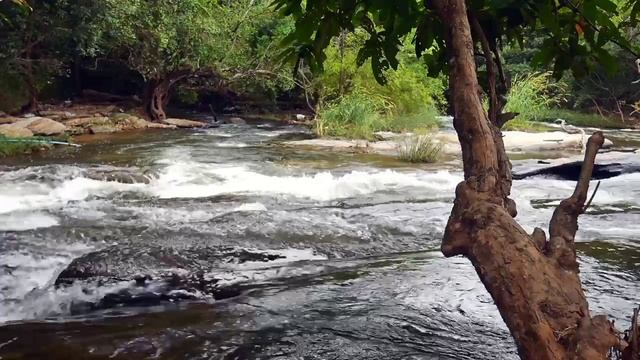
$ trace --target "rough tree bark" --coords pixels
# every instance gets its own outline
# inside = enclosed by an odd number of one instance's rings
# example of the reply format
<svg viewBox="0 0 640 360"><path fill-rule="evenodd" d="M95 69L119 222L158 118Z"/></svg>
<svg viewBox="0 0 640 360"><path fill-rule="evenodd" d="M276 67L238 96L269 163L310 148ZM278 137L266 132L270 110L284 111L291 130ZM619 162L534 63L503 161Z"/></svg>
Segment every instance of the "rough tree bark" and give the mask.
<svg viewBox="0 0 640 360"><path fill-rule="evenodd" d="M165 109L170 99L170 92L172 88L176 83L190 75L191 71L189 70L182 70L178 71L172 72L164 76L151 79L147 82L144 98L144 106L146 114L152 121L161 122L167 118L165 111Z"/></svg>
<svg viewBox="0 0 640 360"><path fill-rule="evenodd" d="M461 143L465 180L458 185L453 209L446 228L441 248L445 256L463 255L471 261L483 283L495 302L516 343L521 358L535 360L590 359L606 359L610 349L624 346L612 325L604 316L592 316L580 281L574 241L578 216L583 213L595 157L604 140L602 132L595 133L589 140L580 178L573 195L561 202L550 221L548 242L543 229L536 229L531 236L515 221L516 211L515 204L509 197L511 189L511 166L504 149L500 129L499 114L494 110L490 119L483 108L474 58L474 44L465 0L433 0L432 3L446 27L445 39L450 66L450 84L454 114L454 125ZM492 50L486 42L483 46L489 64ZM501 108L494 97L491 108ZM490 64L493 75L499 69ZM494 79L491 92L496 94Z"/></svg>

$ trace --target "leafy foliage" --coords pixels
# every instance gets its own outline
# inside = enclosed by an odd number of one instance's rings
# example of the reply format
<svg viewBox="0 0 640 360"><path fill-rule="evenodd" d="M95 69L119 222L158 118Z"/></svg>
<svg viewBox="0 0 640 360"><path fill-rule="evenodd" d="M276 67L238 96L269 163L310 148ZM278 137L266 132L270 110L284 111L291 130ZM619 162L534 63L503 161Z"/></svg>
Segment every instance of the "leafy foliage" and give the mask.
<svg viewBox="0 0 640 360"><path fill-rule="evenodd" d="M550 109L556 107L565 101L566 91L566 87L561 83L553 81L550 73L534 73L527 75L516 75L513 80L511 89L509 90L506 111L520 113L515 121L525 122L530 121L539 121L548 116Z"/></svg>
<svg viewBox="0 0 640 360"><path fill-rule="evenodd" d="M379 84L368 69L358 66L356 62L358 50L363 43L365 35L362 31L351 34L343 34L341 41L334 41L326 51L327 59L324 66L324 71L315 78L316 93L320 94L321 103L326 104L319 109L319 135L342 136L360 138L373 138L374 131L411 131L421 128L437 127L436 117L444 104L444 86L443 79L435 79L427 77L427 69L424 63L417 61L408 50L410 43L405 44L399 55L399 64L396 70L390 69L385 72L386 84ZM358 111L353 107L361 107Z"/></svg>
<svg viewBox="0 0 640 360"><path fill-rule="evenodd" d="M307 58L314 68L320 69L325 59L324 49L329 46L331 38L337 36L343 28L352 31L356 28L362 28L370 35L360 50L358 58L360 65L370 58L373 72L379 82L384 82L386 69L398 67L397 56L403 39L414 34L415 55L424 56L432 75L445 70L444 46L444 36L440 20L429 2L417 2L413 0L393 1L357 0L330 0L305 2L301 0L276 0L275 2L284 15L292 15L296 20L296 30L287 39L291 46L290 53ZM557 78L566 70L570 70L577 76L583 76L599 62L612 72L617 66L615 59L604 49L605 45L614 42L628 49L633 48L611 19L623 5L607 0L562 1L517 0L485 1L468 1L469 10L476 14L486 33L490 35L492 43L502 39L508 42L523 42L525 30L535 31L546 36L534 58L536 64L551 65ZM636 11L638 6L633 2L629 2Z"/></svg>

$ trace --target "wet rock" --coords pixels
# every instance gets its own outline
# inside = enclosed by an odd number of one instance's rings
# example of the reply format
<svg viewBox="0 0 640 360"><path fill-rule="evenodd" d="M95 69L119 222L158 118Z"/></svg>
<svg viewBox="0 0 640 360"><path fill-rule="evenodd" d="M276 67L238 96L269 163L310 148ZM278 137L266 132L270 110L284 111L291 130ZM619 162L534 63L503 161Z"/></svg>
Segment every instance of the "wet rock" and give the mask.
<svg viewBox="0 0 640 360"><path fill-rule="evenodd" d="M107 307L123 304L147 304L159 301L193 298L197 294L204 294L220 299L239 295L243 288L242 281L229 281L229 266L236 266L249 262L268 262L283 258L278 254L227 247L215 247L180 249L146 245L118 245L88 254L73 261L56 279L55 286L67 286L78 282L95 285L106 285L130 282L132 286L106 296L92 306Z"/></svg>
<svg viewBox="0 0 640 360"><path fill-rule="evenodd" d="M23 138L28 137L32 137L33 133L29 129L11 124L7 124L3 125L0 125L0 134L8 137Z"/></svg>
<svg viewBox="0 0 640 360"><path fill-rule="evenodd" d="M12 125L21 127L29 129L34 135L45 135L43 136L59 135L63 134L68 128L63 124L48 118L40 117L31 117L31 118L20 120L12 124Z"/></svg>
<svg viewBox="0 0 640 360"><path fill-rule="evenodd" d="M158 178L156 174L150 171L146 171L141 173L136 173L131 171L117 170L89 170L85 175L87 178L95 180L111 182L116 182L126 184L149 184L154 178Z"/></svg>
<svg viewBox="0 0 640 360"><path fill-rule="evenodd" d="M514 173L512 177L516 180L520 180L532 177L543 176L565 180L578 181L582 165L582 161L576 161L563 164L545 167L526 172ZM606 179L626 174L635 173L640 172L640 164L609 163L611 164L595 164L593 172L592 179L599 180Z"/></svg>
<svg viewBox="0 0 640 360"><path fill-rule="evenodd" d="M239 117L232 117L228 119L227 122L231 124L242 125L243 125L247 124L246 120L243 119Z"/></svg>
<svg viewBox="0 0 640 360"><path fill-rule="evenodd" d="M182 119L173 118L169 118L163 121L166 124L175 126L179 128L200 128L207 127L207 123L197 121Z"/></svg>

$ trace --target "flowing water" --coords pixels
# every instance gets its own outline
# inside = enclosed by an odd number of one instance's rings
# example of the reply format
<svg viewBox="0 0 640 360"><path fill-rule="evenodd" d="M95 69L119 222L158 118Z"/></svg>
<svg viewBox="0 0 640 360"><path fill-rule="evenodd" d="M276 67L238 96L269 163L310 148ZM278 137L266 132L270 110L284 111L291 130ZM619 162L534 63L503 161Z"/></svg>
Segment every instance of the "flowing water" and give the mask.
<svg viewBox="0 0 640 360"><path fill-rule="evenodd" d="M378 155L340 154L319 150L285 147L281 141L309 136L303 128L267 124L225 125L219 128L193 132L152 132L106 138L77 150L67 150L0 167L0 359L160 358L230 359L515 359L515 347L501 318L471 265L463 258L444 259L439 251L439 242L450 211L455 186L462 178L459 163L411 166ZM589 212L580 218L579 246L582 277L593 311L609 315L623 328L640 292L640 173L604 180ZM514 183L514 196L519 206L519 220L529 232L536 226L546 227L554 206L573 191L574 182L534 177ZM97 252L114 278L71 282L55 285L56 277L75 259ZM179 274L197 270L199 282L215 278L216 292L206 286L174 287L152 282L141 285L138 276L163 273ZM91 179L88 172L113 170L155 174L149 183L125 184ZM535 160L514 160L515 170L535 166ZM259 255L242 259L243 252Z"/></svg>

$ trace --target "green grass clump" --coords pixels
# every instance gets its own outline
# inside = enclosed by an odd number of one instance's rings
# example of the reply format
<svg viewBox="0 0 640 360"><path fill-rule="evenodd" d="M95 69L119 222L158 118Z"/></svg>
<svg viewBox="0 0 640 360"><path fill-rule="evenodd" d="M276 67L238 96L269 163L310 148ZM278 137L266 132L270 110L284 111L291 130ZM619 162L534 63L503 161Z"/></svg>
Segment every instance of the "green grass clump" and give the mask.
<svg viewBox="0 0 640 360"><path fill-rule="evenodd" d="M28 154L50 148L52 146L42 142L38 139L33 139L15 138L7 137L0 135L0 157L4 157L13 156L24 154Z"/></svg>
<svg viewBox="0 0 640 360"><path fill-rule="evenodd" d="M385 120L380 114L379 109L384 104L383 100L358 93L355 93L344 96L336 102L330 104L321 110L315 126L316 134L322 137L328 136L349 138L350 139L366 139L373 140L374 136L373 133L386 127Z"/></svg>
<svg viewBox="0 0 640 360"><path fill-rule="evenodd" d="M438 161L442 150L442 145L433 141L432 137L428 135L418 135L416 136L410 136L398 141L398 155L401 160L413 163L433 163Z"/></svg>
<svg viewBox="0 0 640 360"><path fill-rule="evenodd" d="M438 127L437 112L434 108L425 107L421 112L405 114L394 114L393 105L386 97L359 92L355 92L344 96L320 110L315 126L315 133L321 137L338 137L350 139L358 139L375 140L375 132L383 131L404 132L424 132Z"/></svg>
<svg viewBox="0 0 640 360"><path fill-rule="evenodd" d="M507 103L504 110L506 112L514 112L519 113L517 118L507 123L504 128L505 130L538 131L545 131L549 129L542 125L531 122L541 121L549 116L550 111L559 104L565 101L566 87L561 83L553 81L550 73L533 73L528 75L518 75L514 77L511 88L507 97Z"/></svg>

